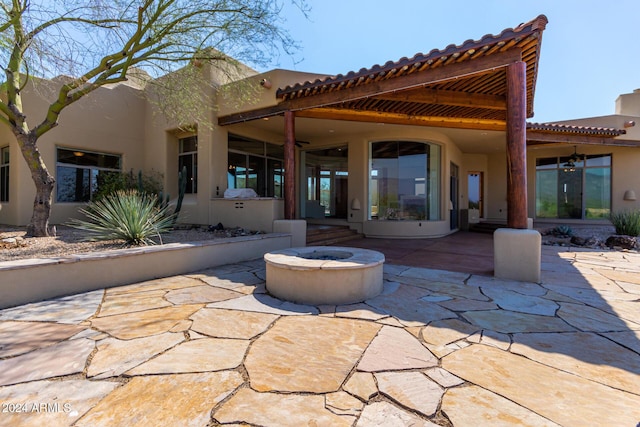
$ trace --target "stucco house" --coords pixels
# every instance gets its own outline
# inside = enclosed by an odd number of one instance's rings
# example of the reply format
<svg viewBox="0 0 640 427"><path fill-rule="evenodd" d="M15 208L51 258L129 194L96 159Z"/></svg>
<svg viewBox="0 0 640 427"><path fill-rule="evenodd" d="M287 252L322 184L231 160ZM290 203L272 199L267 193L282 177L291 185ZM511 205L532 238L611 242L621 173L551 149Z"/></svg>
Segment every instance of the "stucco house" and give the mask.
<svg viewBox="0 0 640 427"><path fill-rule="evenodd" d="M506 221L512 228L526 228L532 222L606 222L610 212L640 206L633 193L640 191L640 176L635 169L640 162L640 129L630 126L640 119L640 92L619 96L615 115L544 124L525 122L534 114L534 99L542 36L548 19L541 17L498 34L336 76L329 76L278 69L259 74L248 68L242 69L242 84L255 88L255 95L244 103L232 98L233 90L217 92L215 88L233 88L236 84L204 64L202 71L214 84L210 105L202 105L202 112L215 126L168 122L149 99L151 89L142 78L100 89L62 113L59 126L39 140L39 148L57 180L50 223L61 224L72 218L98 188L100 175L114 171L156 171L162 174L165 191L177 195L178 170L186 165L189 181L180 219L181 223L234 225L271 232L273 219L306 219L310 222L342 224L371 237L426 238L446 235L464 227L470 221ZM0 126L0 224L27 225L31 215L34 191L30 175L10 130ZM29 114L41 116L46 105L39 101L41 90L25 89ZM254 197L237 197L241 188L254 189Z"/></svg>

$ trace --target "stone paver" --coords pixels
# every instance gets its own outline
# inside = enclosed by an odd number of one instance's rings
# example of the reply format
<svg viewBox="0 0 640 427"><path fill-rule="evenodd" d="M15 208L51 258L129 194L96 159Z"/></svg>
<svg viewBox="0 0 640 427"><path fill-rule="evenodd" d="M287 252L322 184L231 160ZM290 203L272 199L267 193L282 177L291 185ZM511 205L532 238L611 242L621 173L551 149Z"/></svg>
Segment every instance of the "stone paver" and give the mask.
<svg viewBox="0 0 640 427"><path fill-rule="evenodd" d="M475 311L463 313L463 317L473 324L482 328L504 333L533 332L564 332L575 331L575 328L571 327L563 320L557 317L545 316L514 312L503 310L489 310L487 311Z"/></svg>
<svg viewBox="0 0 640 427"><path fill-rule="evenodd" d="M192 323L191 330L213 337L224 338L250 339L264 332L279 316L271 314L220 309L211 309L205 308L200 310L191 316Z"/></svg>
<svg viewBox="0 0 640 427"><path fill-rule="evenodd" d="M107 338L97 343L97 351L94 355L87 371L87 376L91 378L99 379L111 377L120 375L132 368L176 345L184 340L184 334L172 333L167 332L163 334L129 340L121 340L114 338Z"/></svg>
<svg viewBox="0 0 640 427"><path fill-rule="evenodd" d="M636 352L627 349L601 336L591 333L578 332L562 334L515 334L511 352L522 355L539 363L567 372L575 374L586 379L640 395L640 358Z"/></svg>
<svg viewBox="0 0 640 427"><path fill-rule="evenodd" d="M104 290L98 290L81 294L57 298L52 300L29 304L8 309L0 310L0 321L6 320L51 322L75 324L93 315L98 308L102 300L104 294Z"/></svg>
<svg viewBox="0 0 640 427"><path fill-rule="evenodd" d="M436 366L438 362L437 358L413 336L408 332L402 329L388 326L384 326L362 357L358 366L358 370L370 372L426 368Z"/></svg>
<svg viewBox="0 0 640 427"><path fill-rule="evenodd" d="M82 338L73 340L65 341L8 359L0 360L0 386L20 383L79 373L84 369L87 359L95 347L95 342L89 339Z"/></svg>
<svg viewBox="0 0 640 427"><path fill-rule="evenodd" d="M374 377L372 373L364 372L355 372L349 379L343 387L344 390L353 395L358 397L364 401L367 401L375 395L378 391Z"/></svg>
<svg viewBox="0 0 640 427"><path fill-rule="evenodd" d="M558 424L565 426L592 425L635 425L640 419L640 405L638 405L638 395L612 388L554 368L550 367L493 347L479 345L469 347L450 354L443 359L442 367L467 381L494 392ZM611 417L617 421L613 423Z"/></svg>
<svg viewBox="0 0 640 427"><path fill-rule="evenodd" d="M382 426L389 427L404 427L408 426L415 427L434 427L438 425L422 418L420 418L412 413L399 408L387 402L375 402L365 407L355 427L378 427Z"/></svg>
<svg viewBox="0 0 640 427"><path fill-rule="evenodd" d="M213 414L213 418L221 423L237 422L268 426L289 426L293 427L304 426L351 426L356 417L350 416L341 416L334 413L325 406L325 397L318 395L295 395L291 394L285 395L274 393L259 393L246 388L240 390L218 410Z"/></svg>
<svg viewBox="0 0 640 427"><path fill-rule="evenodd" d="M206 306L209 308L221 308L233 310L239 310L288 316L293 315L319 314L319 310L316 307L305 305L296 304L276 299L268 295L260 294L253 294L230 300L209 304Z"/></svg>
<svg viewBox="0 0 640 427"><path fill-rule="evenodd" d="M0 425L7 426L34 427L49 426L65 426L70 425L99 402L121 384L117 382L79 380L52 381L37 381L0 388L0 401L6 411L0 412ZM16 410L14 405L19 405L20 410Z"/></svg>
<svg viewBox="0 0 640 427"><path fill-rule="evenodd" d="M182 305L184 306L168 307L148 310L141 312L129 313L97 318L91 320L92 327L109 334L117 338L125 340L164 333L169 331L182 321L186 319L202 307L202 305Z"/></svg>
<svg viewBox="0 0 640 427"><path fill-rule="evenodd" d="M411 372L384 372L375 374L379 388L381 392L404 406L419 412L426 416L434 415L444 392L443 388L420 372L413 371Z"/></svg>
<svg viewBox="0 0 640 427"><path fill-rule="evenodd" d="M356 320L306 316L304 317L283 317L268 331L254 342L249 351L245 363L253 389L260 391L306 392L321 393L333 392L338 390L380 328L380 326L370 322Z"/></svg>
<svg viewBox="0 0 640 427"><path fill-rule="evenodd" d="M361 412L364 405L360 400L343 391L338 391L340 392L330 393L325 395L325 407L332 412L338 415L348 415L357 416Z"/></svg>
<svg viewBox="0 0 640 427"><path fill-rule="evenodd" d="M474 275L385 264L383 293L363 303L341 306L305 306L279 300L264 292L265 262L256 260L0 310L0 405L0 425L37 426L222 425L298 426L302 425L389 426L512 426L637 425L640 415L640 255L629 252L588 251L543 247L542 283L525 283Z"/></svg>
<svg viewBox="0 0 640 427"><path fill-rule="evenodd" d="M0 358L19 355L40 348L58 343L85 330L83 326L43 322L26 322L6 321L0 323Z"/></svg>
<svg viewBox="0 0 640 427"><path fill-rule="evenodd" d="M231 299L239 297L245 294L221 288L218 288L206 285L201 286L196 286L169 291L165 296L166 300L174 304L190 304L209 303Z"/></svg>
<svg viewBox="0 0 640 427"><path fill-rule="evenodd" d="M242 384L242 377L236 372L216 372L212 373L186 374L141 377L137 377L105 397L78 422L76 426L101 427L144 425L155 426L202 426L207 424L210 418L210 412L215 405L224 399Z"/></svg>
<svg viewBox="0 0 640 427"><path fill-rule="evenodd" d="M140 365L128 371L127 374L132 375L163 374L200 372L217 371L233 369L240 366L250 342L244 340L205 338L182 343L155 358Z"/></svg>
<svg viewBox="0 0 640 427"><path fill-rule="evenodd" d="M485 425L494 427L511 427L515 426L530 427L551 427L559 425L503 397L477 386L452 388L445 394L442 404L442 409L447 415L454 426L462 426Z"/></svg>

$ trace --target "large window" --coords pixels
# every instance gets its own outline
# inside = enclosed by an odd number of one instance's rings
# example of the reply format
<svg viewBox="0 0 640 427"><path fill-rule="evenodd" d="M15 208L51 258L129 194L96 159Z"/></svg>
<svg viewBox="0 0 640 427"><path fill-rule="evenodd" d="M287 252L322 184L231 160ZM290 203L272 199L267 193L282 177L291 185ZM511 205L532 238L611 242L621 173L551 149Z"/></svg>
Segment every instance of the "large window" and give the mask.
<svg viewBox="0 0 640 427"><path fill-rule="evenodd" d="M371 142L369 177L369 218L383 220L440 220L440 147L434 144L406 141Z"/></svg>
<svg viewBox="0 0 640 427"><path fill-rule="evenodd" d="M57 153L57 202L88 202L98 190L102 182L110 175L121 171L121 156L117 155L86 151L58 148Z"/></svg>
<svg viewBox="0 0 640 427"><path fill-rule="evenodd" d="M179 171L182 171L186 166L187 177L187 181L185 193L188 194L197 194L197 162L198 158L197 151L197 136L193 135L185 138L181 138L178 140L179 144Z"/></svg>
<svg viewBox="0 0 640 427"><path fill-rule="evenodd" d="M260 197L283 197L284 185L284 174L283 163L284 151L282 146L254 140L235 135L229 133L228 146L228 181L227 185L229 189L246 188L252 188Z"/></svg>
<svg viewBox="0 0 640 427"><path fill-rule="evenodd" d="M611 204L611 155L576 155L568 157L541 158L536 160L536 218L599 219L606 219L610 216Z"/></svg>
<svg viewBox="0 0 640 427"><path fill-rule="evenodd" d="M0 148L0 202L8 202L9 200L9 147Z"/></svg>

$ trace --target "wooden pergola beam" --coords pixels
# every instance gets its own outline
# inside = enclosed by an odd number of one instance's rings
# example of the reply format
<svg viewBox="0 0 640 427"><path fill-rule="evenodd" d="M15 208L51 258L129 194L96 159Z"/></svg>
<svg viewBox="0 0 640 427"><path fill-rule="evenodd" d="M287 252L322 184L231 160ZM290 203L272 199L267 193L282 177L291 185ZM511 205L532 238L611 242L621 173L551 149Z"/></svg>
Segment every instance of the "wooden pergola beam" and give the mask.
<svg viewBox="0 0 640 427"><path fill-rule="evenodd" d="M288 99L275 106L219 117L218 123L223 126L279 115L287 111L298 111L335 105L367 98L378 97L400 91L422 87L430 84L444 82L494 71L501 69L516 61L521 61L522 53L518 48L503 52L497 53L477 59L447 65L421 72L417 72L401 77L378 81L342 90L331 90L315 95Z"/></svg>
<svg viewBox="0 0 640 427"><path fill-rule="evenodd" d="M527 199L526 142L526 63L519 61L507 66L507 128L506 132L507 142L507 227L517 229L528 229Z"/></svg>
<svg viewBox="0 0 640 427"><path fill-rule="evenodd" d="M376 96L373 98L388 101L393 101L443 105L458 106L499 110L506 111L506 97L497 95L491 95L477 94L455 91L441 90L422 88L423 89L405 91L393 93L384 94L380 96Z"/></svg>
<svg viewBox="0 0 640 427"><path fill-rule="evenodd" d="M295 135L295 113L291 111L286 111L284 115L285 128L284 131L285 136L284 149L284 218L288 220L295 219L295 144L296 140Z"/></svg>
<svg viewBox="0 0 640 427"><path fill-rule="evenodd" d="M296 113L297 117L333 120L353 121L379 123L453 128L498 131L503 131L507 128L505 121L495 120L432 116L413 116L404 114L369 111L326 107L303 110Z"/></svg>

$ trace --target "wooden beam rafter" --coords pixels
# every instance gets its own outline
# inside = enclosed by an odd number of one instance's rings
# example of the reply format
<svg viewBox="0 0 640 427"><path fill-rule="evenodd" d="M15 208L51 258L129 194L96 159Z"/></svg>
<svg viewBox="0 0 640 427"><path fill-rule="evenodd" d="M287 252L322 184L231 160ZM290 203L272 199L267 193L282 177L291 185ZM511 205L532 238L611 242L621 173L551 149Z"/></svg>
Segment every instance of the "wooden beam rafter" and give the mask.
<svg viewBox="0 0 640 427"><path fill-rule="evenodd" d="M491 109L506 111L506 96L494 95L477 94L458 91L441 90L422 88L423 89L405 91L385 94L373 97L373 99L388 101L409 102L416 103L433 104Z"/></svg>
<svg viewBox="0 0 640 427"><path fill-rule="evenodd" d="M303 110L296 113L296 117L336 120L368 122L393 124L444 127L450 128L504 131L506 128L506 122L499 120L476 119L434 116L414 116L396 113L386 113L371 111L366 111L325 107Z"/></svg>
<svg viewBox="0 0 640 427"><path fill-rule="evenodd" d="M357 85L355 81L351 84L346 84L344 89L329 90L319 94L284 100L275 106L220 117L217 122L221 125L227 125L249 121L282 114L286 111L304 111L304 110L330 106L363 99L383 96L397 92L423 87L430 84L446 82L493 72L521 59L522 54L518 48L472 60L461 62L409 74L404 76Z"/></svg>

